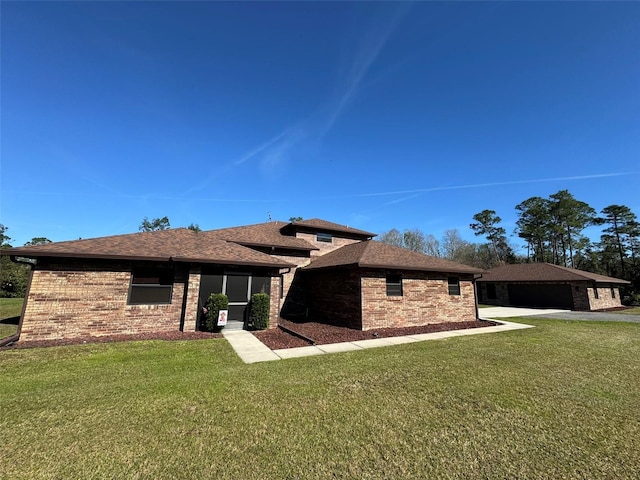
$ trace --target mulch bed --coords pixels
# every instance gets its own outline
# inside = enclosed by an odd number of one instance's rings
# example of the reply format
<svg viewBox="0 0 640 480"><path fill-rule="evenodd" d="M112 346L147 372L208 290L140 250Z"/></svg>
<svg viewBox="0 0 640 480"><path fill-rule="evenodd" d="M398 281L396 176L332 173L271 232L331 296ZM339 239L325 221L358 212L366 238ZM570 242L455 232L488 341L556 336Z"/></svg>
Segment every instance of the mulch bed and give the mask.
<svg viewBox="0 0 640 480"><path fill-rule="evenodd" d="M279 324L301 335L310 339L316 344L326 344L380 338L410 335L473 328L479 328L497 325L497 323L483 320L473 321L442 323L411 327L397 328L386 328L364 331L313 322L302 322L298 323L280 319ZM281 349L308 346L312 343L278 328L270 330L257 332L252 332L259 340L272 349Z"/></svg>
<svg viewBox="0 0 640 480"><path fill-rule="evenodd" d="M81 337L68 339L19 342L11 345L0 347L0 350L13 349L37 348L68 345L98 343L105 343L131 341L152 340L162 340L166 341L222 338L222 333L194 332L186 332L174 331L176 332L152 333L128 335L118 335Z"/></svg>
<svg viewBox="0 0 640 480"><path fill-rule="evenodd" d="M280 349L300 347L315 344L327 344L379 338L410 335L473 328L479 328L496 325L496 323L482 320L474 321L431 324L422 326L399 328L386 328L364 331L314 322L302 322L298 323L280 319L279 324L311 340L307 341L278 328L264 331L256 331L252 332L258 339L271 349ZM36 348L68 345L149 340L162 340L166 341L223 338L222 333L194 332L177 332L136 334L132 335L119 335L83 337L69 339L20 342L0 347L0 350Z"/></svg>

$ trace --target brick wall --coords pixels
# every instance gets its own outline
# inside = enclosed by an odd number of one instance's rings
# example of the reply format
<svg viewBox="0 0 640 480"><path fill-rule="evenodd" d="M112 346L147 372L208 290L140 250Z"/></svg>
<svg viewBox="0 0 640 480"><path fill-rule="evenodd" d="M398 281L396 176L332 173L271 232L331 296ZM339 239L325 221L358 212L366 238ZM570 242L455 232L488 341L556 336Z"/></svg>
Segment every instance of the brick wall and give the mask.
<svg viewBox="0 0 640 480"><path fill-rule="evenodd" d="M326 322L364 330L379 328L417 326L425 324L476 320L474 287L471 276L460 277L461 295L449 295L448 291L447 276L417 272L403 272L403 295L398 297L386 296L386 272L381 270L347 268L346 269L316 270L305 272L304 278L311 318Z"/></svg>
<svg viewBox="0 0 640 480"><path fill-rule="evenodd" d="M362 240L338 236L341 234L335 233L333 235L332 242L318 242L316 233L311 233L297 232L295 237L301 238L320 249L318 250L311 251L311 256L314 257L320 256L335 250L340 247L359 242Z"/></svg>
<svg viewBox="0 0 640 480"><path fill-rule="evenodd" d="M280 284L280 277L276 276L271 277L270 290L270 309L269 328L277 328L278 321L279 317L280 307L280 293L281 289Z"/></svg>
<svg viewBox="0 0 640 480"><path fill-rule="evenodd" d="M386 272L373 270L362 271L362 316L363 330L378 328L417 326L434 323L468 321L476 319L475 298L472 276L460 276L460 295L449 295L447 275L419 272L404 272L402 276L403 296L386 296Z"/></svg>
<svg viewBox="0 0 640 480"><path fill-rule="evenodd" d="M584 309L596 310L614 308L622 306L621 301L619 287L609 284L597 284L595 287L592 283L586 290L586 295L587 293L590 308L581 308ZM595 298L595 293L594 288L597 288L598 298Z"/></svg>
<svg viewBox="0 0 640 480"><path fill-rule="evenodd" d="M101 336L119 334L130 334L179 330L181 317L182 299L187 273L176 269L171 305L127 305L127 301L131 275L131 265L126 263L90 262L84 263L67 261L63 264L53 262L37 266L34 272L22 322L20 341L59 339L83 336Z"/></svg>
<svg viewBox="0 0 640 480"><path fill-rule="evenodd" d="M286 298L289 293L290 288L293 282L295 274L297 268L305 266L309 264L311 260L310 256L302 255L296 256L290 255L286 255L274 254L273 257L286 262L296 265L297 266L293 268L287 273L282 275L283 279L283 293L282 297Z"/></svg>
<svg viewBox="0 0 640 480"><path fill-rule="evenodd" d="M357 329L362 329L362 321L360 277L356 269L332 269L330 270L315 270L305 271L302 277L306 294L306 303L309 308L309 315L310 319L326 323Z"/></svg>
<svg viewBox="0 0 640 480"><path fill-rule="evenodd" d="M183 331L188 332L196 331L197 327L197 321L199 313L198 308L199 292L200 288L201 270L201 266L192 266L189 271L189 276L186 307L184 319Z"/></svg>

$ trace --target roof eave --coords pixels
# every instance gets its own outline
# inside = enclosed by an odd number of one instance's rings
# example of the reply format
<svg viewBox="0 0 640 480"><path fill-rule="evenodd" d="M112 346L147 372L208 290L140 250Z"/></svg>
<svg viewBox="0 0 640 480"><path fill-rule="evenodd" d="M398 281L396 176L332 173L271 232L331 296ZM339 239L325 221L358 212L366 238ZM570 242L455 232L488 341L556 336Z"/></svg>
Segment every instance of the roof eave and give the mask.
<svg viewBox="0 0 640 480"><path fill-rule="evenodd" d="M418 271L438 273L453 273L476 274L483 273L486 271L479 269L471 269L473 268L466 269L444 268L426 267L399 265L364 263L359 263L358 266L362 268L385 269Z"/></svg>
<svg viewBox="0 0 640 480"><path fill-rule="evenodd" d="M171 256L156 256L134 255L97 254L96 253L72 252L44 252L40 253L34 252L15 251L11 252L11 256L30 258L78 258L85 259L108 260L134 260L157 261L167 261L171 260Z"/></svg>
<svg viewBox="0 0 640 480"><path fill-rule="evenodd" d="M250 261L215 259L184 257L172 257L172 261L187 263L217 264L222 265L235 265L252 266L276 268L286 268L295 267L295 265L287 262L280 262L274 263L268 262Z"/></svg>
<svg viewBox="0 0 640 480"><path fill-rule="evenodd" d="M262 247L277 248L293 250L308 251L315 250L319 250L319 248L311 245L310 243L308 247L285 245L277 245L269 243L257 243L228 239L228 242L237 244L242 246L255 247Z"/></svg>
<svg viewBox="0 0 640 480"><path fill-rule="evenodd" d="M495 279L484 277L482 279L477 281L488 283L496 283L500 282L511 283L529 283L533 282L538 283L547 283L570 282L602 283L615 284L630 284L632 282L620 279L604 280L599 280L587 278L561 279Z"/></svg>
<svg viewBox="0 0 640 480"><path fill-rule="evenodd" d="M466 269L462 270L446 269L424 268L420 267L396 265L374 264L359 262L348 263L322 266L313 266L313 263L301 269L306 271L326 269L351 267L394 270L405 270L438 273L447 273L468 274L470 275L480 273L484 273L485 271L477 269Z"/></svg>
<svg viewBox="0 0 640 480"><path fill-rule="evenodd" d="M286 268L293 267L296 265L286 262L273 262L248 261L221 259L212 259L192 257L174 256L154 256L132 255L97 254L60 252L46 252L35 254L32 252L17 252L13 251L11 256L16 256L28 258L74 258L83 259L106 260L141 261L150 261L167 262L171 261L193 263L201 263L231 265L245 265L266 267L279 268Z"/></svg>

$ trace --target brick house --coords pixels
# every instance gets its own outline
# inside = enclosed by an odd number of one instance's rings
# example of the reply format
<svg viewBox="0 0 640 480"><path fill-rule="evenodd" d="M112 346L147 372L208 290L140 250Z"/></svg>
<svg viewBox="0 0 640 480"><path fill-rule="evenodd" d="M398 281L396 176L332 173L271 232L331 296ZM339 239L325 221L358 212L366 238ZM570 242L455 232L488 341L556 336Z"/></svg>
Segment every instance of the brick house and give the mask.
<svg viewBox="0 0 640 480"><path fill-rule="evenodd" d="M20 341L168 331L194 331L198 329L204 303L211 293L226 293L229 299L229 326L242 326L246 320L248 303L253 293L264 292L270 296L270 327L276 327L279 318L309 318L360 329L472 320L477 318L474 276L481 270L376 242L372 233L317 219L289 222L272 222L200 232L182 228L22 247L1 251L18 261L30 260L32 271L19 328Z"/></svg>
<svg viewBox="0 0 640 480"><path fill-rule="evenodd" d="M479 302L492 305L566 309L587 311L621 307L620 286L631 283L628 281L547 263L505 265L492 269L477 280Z"/></svg>

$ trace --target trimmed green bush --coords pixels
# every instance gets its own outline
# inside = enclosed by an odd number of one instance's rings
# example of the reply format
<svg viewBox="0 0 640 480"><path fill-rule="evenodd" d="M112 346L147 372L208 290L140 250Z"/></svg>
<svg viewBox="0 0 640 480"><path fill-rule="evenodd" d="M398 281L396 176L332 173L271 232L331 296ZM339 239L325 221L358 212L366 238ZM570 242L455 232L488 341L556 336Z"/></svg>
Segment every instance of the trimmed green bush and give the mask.
<svg viewBox="0 0 640 480"><path fill-rule="evenodd" d="M220 310L228 310L228 298L226 294L218 293L211 293L205 304L206 313L205 314L205 327L207 331L214 331L217 327L217 323L218 315Z"/></svg>
<svg viewBox="0 0 640 480"><path fill-rule="evenodd" d="M252 295L250 305L249 319L254 328L258 330L263 330L268 328L269 324L270 298L268 294L264 293L257 293Z"/></svg>

